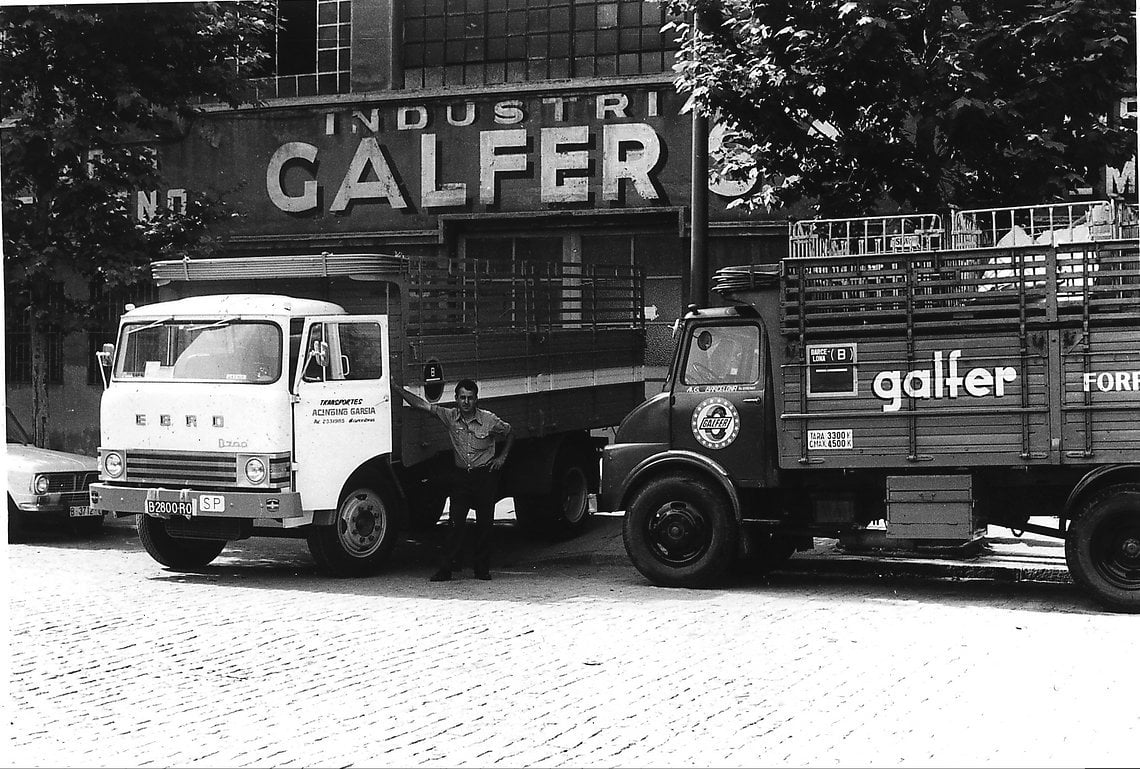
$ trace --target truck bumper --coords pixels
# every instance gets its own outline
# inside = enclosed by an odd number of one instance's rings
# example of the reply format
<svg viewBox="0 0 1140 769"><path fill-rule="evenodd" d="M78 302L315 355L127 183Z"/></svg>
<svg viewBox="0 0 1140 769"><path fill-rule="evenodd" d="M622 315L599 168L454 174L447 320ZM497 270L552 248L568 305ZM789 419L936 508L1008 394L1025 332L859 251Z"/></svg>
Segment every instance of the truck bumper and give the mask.
<svg viewBox="0 0 1140 769"><path fill-rule="evenodd" d="M209 492L190 489L172 489L159 487L145 488L117 486L99 482L90 485L91 510L110 513L146 514L161 518L188 517L246 518L251 519L266 518L287 520L304 517L299 494L292 492L259 492L237 491Z"/></svg>

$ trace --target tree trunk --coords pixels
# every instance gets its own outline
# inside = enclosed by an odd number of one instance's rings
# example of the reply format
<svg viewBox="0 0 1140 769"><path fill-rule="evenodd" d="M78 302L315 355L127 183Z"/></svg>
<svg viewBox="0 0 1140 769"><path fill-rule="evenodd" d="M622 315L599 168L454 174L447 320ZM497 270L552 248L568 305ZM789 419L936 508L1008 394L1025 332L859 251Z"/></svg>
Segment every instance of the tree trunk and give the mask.
<svg viewBox="0 0 1140 769"><path fill-rule="evenodd" d="M47 332L34 311L30 314L28 328L29 338L32 391L32 436L34 444L39 447L47 448L47 429L49 418L49 404L47 384L48 367L47 354Z"/></svg>

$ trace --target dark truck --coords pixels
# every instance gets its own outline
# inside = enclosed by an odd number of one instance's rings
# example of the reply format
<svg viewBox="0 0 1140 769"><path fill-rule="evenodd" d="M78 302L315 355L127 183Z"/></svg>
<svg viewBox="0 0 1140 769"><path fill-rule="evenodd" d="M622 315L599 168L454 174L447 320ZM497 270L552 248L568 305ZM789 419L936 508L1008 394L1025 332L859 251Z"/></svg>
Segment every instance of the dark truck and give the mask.
<svg viewBox="0 0 1140 769"><path fill-rule="evenodd" d="M631 412L604 453L599 510L625 510L624 542L632 564L654 584L702 586L721 578L735 561L770 570L820 537L874 541L946 553L980 539L991 524L1065 539L1067 564L1076 582L1108 609L1140 612L1140 270L1134 208L1101 202L955 212L947 229L938 215L793 222L789 255L778 265L729 268L717 272L712 286L730 305L690 310L680 325L676 353L663 391Z"/></svg>

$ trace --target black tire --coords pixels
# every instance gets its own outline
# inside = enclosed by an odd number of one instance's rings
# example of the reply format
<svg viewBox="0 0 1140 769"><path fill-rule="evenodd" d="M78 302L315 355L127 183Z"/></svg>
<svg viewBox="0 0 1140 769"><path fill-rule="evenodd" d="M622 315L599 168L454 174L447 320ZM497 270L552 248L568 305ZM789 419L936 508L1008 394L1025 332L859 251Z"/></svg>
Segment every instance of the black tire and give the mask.
<svg viewBox="0 0 1140 769"><path fill-rule="evenodd" d="M1140 613L1140 484L1120 484L1107 487L1091 496L1081 507L1079 516L1071 522L1065 540L1066 563L1076 583L1088 591L1097 602L1109 609L1129 613Z"/></svg>
<svg viewBox="0 0 1140 769"><path fill-rule="evenodd" d="M14 543L23 542L26 537L26 521L22 511L19 510L9 495L7 504L8 514L8 543Z"/></svg>
<svg viewBox="0 0 1140 769"><path fill-rule="evenodd" d="M312 526L307 539L311 554L322 569L336 576L364 576L375 573L384 565L398 537L398 528L395 508L388 497L373 488L360 487L343 494L332 525Z"/></svg>
<svg viewBox="0 0 1140 769"><path fill-rule="evenodd" d="M71 526L73 531L77 534L83 536L98 536L102 534L104 526L104 515L75 518L71 519Z"/></svg>
<svg viewBox="0 0 1140 769"><path fill-rule="evenodd" d="M139 514L136 518L136 526L142 546L152 558L161 564L173 569L194 569L206 566L218 556L227 544L226 540L209 540L187 539L172 537L167 531L165 519Z"/></svg>
<svg viewBox="0 0 1140 769"><path fill-rule="evenodd" d="M530 534L540 535L547 533L547 526L550 516L546 507L547 495L514 495L516 522L520 529Z"/></svg>
<svg viewBox="0 0 1140 769"><path fill-rule="evenodd" d="M688 476L655 478L638 490L631 499L623 523L623 539L627 553L636 568L654 584L665 586L706 587L721 580L735 560L739 529L724 493L709 480Z"/></svg>
<svg viewBox="0 0 1140 769"><path fill-rule="evenodd" d="M564 457L560 456L554 466L551 492L539 495L518 495L514 496L516 521L524 531L558 540L570 539L580 534L588 522L591 515L589 500L591 475L589 471L586 458L578 454L570 454Z"/></svg>
<svg viewBox="0 0 1140 769"><path fill-rule="evenodd" d="M756 530L748 531L746 528L747 546L745 554L736 563L735 570L736 574L756 576L767 574L785 563L796 552L796 543L793 538L768 531Z"/></svg>

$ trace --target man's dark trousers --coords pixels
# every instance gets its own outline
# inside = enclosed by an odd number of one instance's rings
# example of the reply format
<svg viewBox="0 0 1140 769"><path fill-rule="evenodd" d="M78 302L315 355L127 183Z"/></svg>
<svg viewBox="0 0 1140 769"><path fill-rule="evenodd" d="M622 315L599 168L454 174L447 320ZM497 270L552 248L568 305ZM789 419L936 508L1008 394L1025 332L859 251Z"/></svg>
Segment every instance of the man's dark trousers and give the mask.
<svg viewBox="0 0 1140 769"><path fill-rule="evenodd" d="M441 569L449 571L460 566L460 560L466 538L466 521L469 510L473 508L476 512L475 533L473 547L472 565L476 573L485 572L489 569L494 512L498 491L500 472L486 467L469 470L456 468L452 479L449 512L449 525L441 560Z"/></svg>

